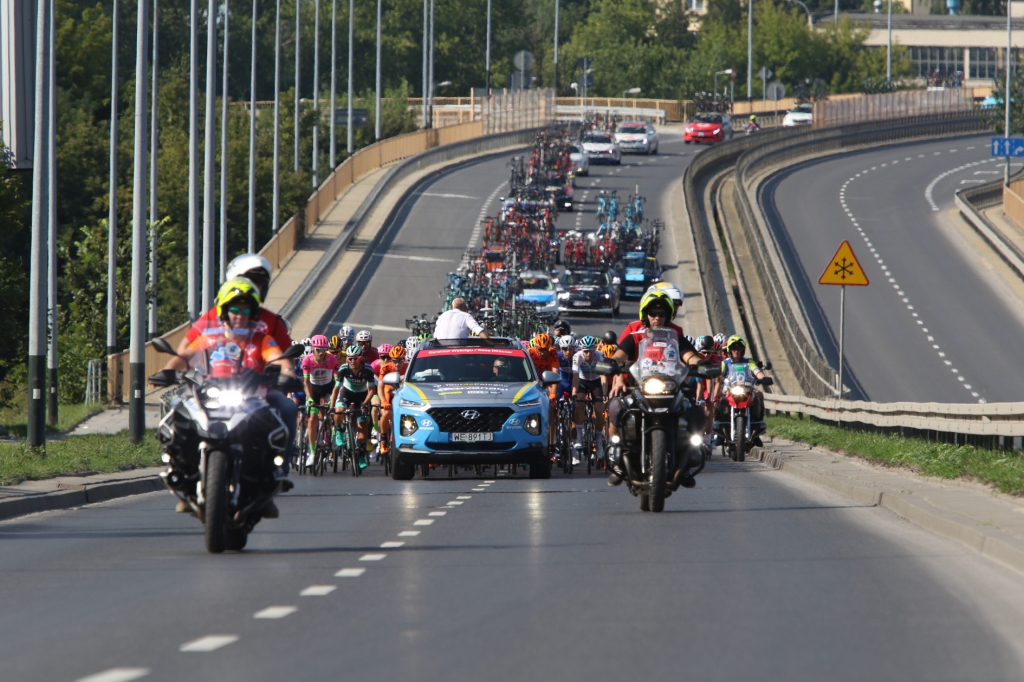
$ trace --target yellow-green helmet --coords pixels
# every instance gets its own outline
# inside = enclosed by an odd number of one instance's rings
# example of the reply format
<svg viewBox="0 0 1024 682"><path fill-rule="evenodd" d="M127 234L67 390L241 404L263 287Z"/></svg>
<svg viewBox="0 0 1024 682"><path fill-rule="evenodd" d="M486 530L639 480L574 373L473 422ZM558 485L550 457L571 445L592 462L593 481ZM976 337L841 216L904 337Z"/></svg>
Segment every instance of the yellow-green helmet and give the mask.
<svg viewBox="0 0 1024 682"><path fill-rule="evenodd" d="M250 299L253 309L250 313L250 319L256 319L261 303L261 299L258 287L250 280L244 277L236 277L225 282L219 289L215 303L218 319L226 319L227 312L226 307L228 303L240 298Z"/></svg>
<svg viewBox="0 0 1024 682"><path fill-rule="evenodd" d="M738 342L745 349L747 348L747 344L743 337L738 335L733 335L727 339L724 347L726 352L730 352L731 347Z"/></svg>
<svg viewBox="0 0 1024 682"><path fill-rule="evenodd" d="M669 312L668 321L672 321L675 317L676 309L674 303L669 294L662 290L658 289L647 292L641 299L639 309L639 320L644 321L647 307L656 302L663 302L667 307Z"/></svg>

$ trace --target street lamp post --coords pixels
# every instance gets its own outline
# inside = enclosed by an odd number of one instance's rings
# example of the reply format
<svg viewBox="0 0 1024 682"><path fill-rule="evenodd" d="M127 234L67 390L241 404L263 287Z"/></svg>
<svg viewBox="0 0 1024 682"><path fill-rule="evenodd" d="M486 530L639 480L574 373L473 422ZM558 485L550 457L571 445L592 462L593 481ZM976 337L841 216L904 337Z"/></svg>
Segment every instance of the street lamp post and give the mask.
<svg viewBox="0 0 1024 682"><path fill-rule="evenodd" d="M274 140L273 163L272 212L272 233L276 235L279 230L280 174L280 60L281 38L281 0L277 0L276 5L275 34L275 68L274 91Z"/></svg>
<svg viewBox="0 0 1024 682"><path fill-rule="evenodd" d="M56 425L58 416L58 331L57 308L57 223L56 200L56 112L55 15L55 0L49 0L49 5L47 57L48 55L47 80L47 145L48 149L47 164L48 257L47 294L49 326L47 407L47 422L52 425Z"/></svg>
<svg viewBox="0 0 1024 682"><path fill-rule="evenodd" d="M353 84L354 52L354 0L349 0L349 24L348 47L348 82L347 95L348 99L347 108L347 153L350 158L354 148L353 132L353 99L354 95Z"/></svg>
<svg viewBox="0 0 1024 682"><path fill-rule="evenodd" d="M228 243L227 204L227 190L228 148L227 144L228 130L228 117L229 113L228 102L229 26L229 0L224 0L224 30L222 80L221 152L220 173L220 231L219 278L222 283L226 278Z"/></svg>
<svg viewBox="0 0 1024 682"><path fill-rule="evenodd" d="M487 17L486 40L485 65L486 75L486 81L485 83L488 94L490 93L491 59L491 18L492 14L491 7L491 0L487 0Z"/></svg>
<svg viewBox="0 0 1024 682"><path fill-rule="evenodd" d="M627 94L639 94L643 90L639 87L634 87L623 91L622 98L625 99Z"/></svg>
<svg viewBox="0 0 1024 682"><path fill-rule="evenodd" d="M257 36L256 32L257 20L258 0L253 0L252 28L250 102L249 160L248 189L248 230L247 253L255 253L255 158L256 134L256 70L257 48Z"/></svg>
<svg viewBox="0 0 1024 682"><path fill-rule="evenodd" d="M800 5L807 14L808 18L808 26L813 28L813 19L808 7L805 3L800 0L787 0L790 2Z"/></svg>
<svg viewBox="0 0 1024 682"><path fill-rule="evenodd" d="M330 106L330 161L331 173L336 167L336 123L335 119L336 105L336 12L337 0L332 0L331 39L331 83Z"/></svg>
<svg viewBox="0 0 1024 682"><path fill-rule="evenodd" d="M887 39L887 84L891 83L892 49L892 0L887 0L888 4L888 16Z"/></svg>
<svg viewBox="0 0 1024 682"><path fill-rule="evenodd" d="M117 155L118 114L118 1L114 0L112 12L112 72L110 117L110 145L108 202L108 272L107 295L107 355L116 353L116 285L117 241L117 202L118 168ZM189 313L191 318L191 306Z"/></svg>
<svg viewBox="0 0 1024 682"><path fill-rule="evenodd" d="M202 308L208 311L213 305L216 284L214 263L215 251L214 208L215 191L214 187L215 175L214 164L216 76L216 45L217 29L216 24L217 0L209 0L208 8L207 65L205 116L204 180L203 239Z"/></svg>
<svg viewBox="0 0 1024 682"><path fill-rule="evenodd" d="M150 177L150 259L149 268L150 282L149 321L149 339L156 338L158 329L156 287L157 285L157 233L155 227L157 221L158 185L158 25L158 0L153 0L152 79Z"/></svg>
<svg viewBox="0 0 1024 682"><path fill-rule="evenodd" d="M1011 95L1012 48L1011 3L1007 1L1007 46L1005 62L1006 69L1004 98L1005 102L1005 110L1004 137L1009 139L1011 126L1011 111L1010 107ZM1005 161L1004 181L1004 185L1008 187L1010 183L1010 158L1008 155ZM1008 149L1009 145L1005 143L1004 147Z"/></svg>
<svg viewBox="0 0 1024 682"><path fill-rule="evenodd" d="M44 204L47 189L44 185L48 166L46 159L47 148L46 111L47 24L48 0L38 0L36 14L34 128L33 150L29 308L29 330L27 430L29 445L33 448L43 447L45 443L45 363L47 332L46 310L47 300L47 208Z"/></svg>
<svg viewBox="0 0 1024 682"><path fill-rule="evenodd" d="M559 0L555 0L554 33L553 73L554 72L553 82L556 98L558 95L558 58L559 36L559 14L560 4Z"/></svg>
<svg viewBox="0 0 1024 682"><path fill-rule="evenodd" d="M294 172L298 173L300 168L299 153L300 127L299 123L300 115L300 69L301 37L300 30L301 4L302 0L296 0L295 19L295 76L294 99Z"/></svg>
<svg viewBox="0 0 1024 682"><path fill-rule="evenodd" d="M748 102L752 97L752 55L753 5L753 0L748 0L748 48L747 81L747 96Z"/></svg>
<svg viewBox="0 0 1024 682"><path fill-rule="evenodd" d="M188 257L188 311L190 320L195 321L201 313L200 292L199 244L198 177L198 78L198 0L191 0L190 11L190 96L189 133L189 206Z"/></svg>
<svg viewBox="0 0 1024 682"><path fill-rule="evenodd" d="M131 290L129 373L129 440L134 444L140 443L144 437L145 425L145 325L144 320L146 296L144 271L146 259L146 167L147 137L146 133L147 87L146 45L148 22L148 2L138 2L137 44L136 53L133 206L132 269Z"/></svg>
<svg viewBox="0 0 1024 682"><path fill-rule="evenodd" d="M375 140L381 140L381 55L382 39L381 28L382 0L377 0L376 46L376 63L375 86Z"/></svg>
<svg viewBox="0 0 1024 682"><path fill-rule="evenodd" d="M312 187L315 189L319 187L319 123L322 112L319 108L319 34L320 0L315 0L314 41L314 65L313 86L314 108L316 115L313 125L312 136L313 145L312 158Z"/></svg>

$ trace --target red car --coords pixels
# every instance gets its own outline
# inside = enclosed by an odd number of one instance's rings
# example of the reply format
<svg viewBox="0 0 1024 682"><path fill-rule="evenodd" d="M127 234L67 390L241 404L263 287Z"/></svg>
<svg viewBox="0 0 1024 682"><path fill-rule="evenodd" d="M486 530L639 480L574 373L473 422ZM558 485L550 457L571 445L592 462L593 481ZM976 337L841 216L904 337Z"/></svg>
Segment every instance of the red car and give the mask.
<svg viewBox="0 0 1024 682"><path fill-rule="evenodd" d="M687 124L684 133L684 141L687 145L692 142L718 142L733 138L733 128L731 116L727 114L713 113L703 113L698 115Z"/></svg>

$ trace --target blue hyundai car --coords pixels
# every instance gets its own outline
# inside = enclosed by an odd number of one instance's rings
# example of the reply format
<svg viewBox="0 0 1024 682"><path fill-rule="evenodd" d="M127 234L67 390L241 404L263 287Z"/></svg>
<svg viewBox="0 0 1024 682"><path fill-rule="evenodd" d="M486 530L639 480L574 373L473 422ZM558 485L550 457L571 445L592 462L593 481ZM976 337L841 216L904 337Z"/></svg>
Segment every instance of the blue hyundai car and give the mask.
<svg viewBox="0 0 1024 682"><path fill-rule="evenodd" d="M410 480L415 474L417 465L435 464L464 466L498 464L529 464L530 478L550 478L551 464L547 440L549 407L546 386L560 383L558 372L544 372L541 377L519 341L503 338L424 341L414 354L398 391L392 400L393 418L392 477L397 480ZM397 387L402 379L396 372L385 376L384 384Z"/></svg>

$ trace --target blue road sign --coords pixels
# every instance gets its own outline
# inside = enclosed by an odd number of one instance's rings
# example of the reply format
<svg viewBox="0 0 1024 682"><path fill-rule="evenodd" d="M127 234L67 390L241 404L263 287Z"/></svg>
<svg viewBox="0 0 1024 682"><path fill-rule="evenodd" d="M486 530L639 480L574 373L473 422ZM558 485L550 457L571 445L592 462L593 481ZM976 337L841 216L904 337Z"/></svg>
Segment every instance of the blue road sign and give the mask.
<svg viewBox="0 0 1024 682"><path fill-rule="evenodd" d="M992 157L1019 157L1024 156L1024 139L1016 138L991 138Z"/></svg>

